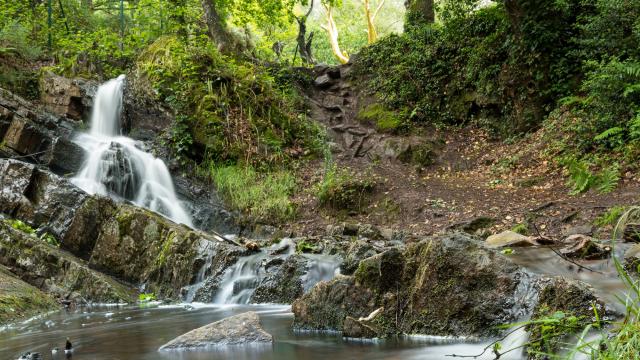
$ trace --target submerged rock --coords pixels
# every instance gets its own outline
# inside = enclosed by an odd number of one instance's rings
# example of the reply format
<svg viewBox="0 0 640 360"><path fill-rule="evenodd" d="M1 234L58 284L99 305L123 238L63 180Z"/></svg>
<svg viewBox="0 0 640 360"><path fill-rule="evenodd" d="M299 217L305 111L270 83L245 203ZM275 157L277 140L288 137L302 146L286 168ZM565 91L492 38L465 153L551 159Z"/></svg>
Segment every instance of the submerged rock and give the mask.
<svg viewBox="0 0 640 360"><path fill-rule="evenodd" d="M176 350L195 350L221 346L236 345L261 344L271 344L273 340L272 336L261 327L258 314L254 312L247 312L238 315L232 316L194 330L182 335L160 347L159 351Z"/></svg>
<svg viewBox="0 0 640 360"><path fill-rule="evenodd" d="M518 293L521 284L528 277L504 256L463 234L450 234L426 239L416 244L409 245L405 251L391 250L361 261L355 276L340 276L329 282L322 282L293 303L294 326L298 328L343 331L347 315L354 319L367 316L376 309L383 307L384 311L371 323L378 326L381 336L401 333L460 336L482 336L497 333L496 326L517 320L522 294Z"/></svg>

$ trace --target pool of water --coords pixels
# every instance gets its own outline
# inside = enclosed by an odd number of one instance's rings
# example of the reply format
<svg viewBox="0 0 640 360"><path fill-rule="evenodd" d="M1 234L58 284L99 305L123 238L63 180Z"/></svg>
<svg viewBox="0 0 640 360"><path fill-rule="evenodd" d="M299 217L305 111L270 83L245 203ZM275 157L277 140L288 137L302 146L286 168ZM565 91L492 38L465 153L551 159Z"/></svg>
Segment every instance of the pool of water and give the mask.
<svg viewBox="0 0 640 360"><path fill-rule="evenodd" d="M109 359L116 360L169 359L193 360L232 359L290 360L297 359L313 360L340 359L453 359L449 355L474 355L480 353L489 342L463 342L458 339L442 339L426 337L408 338L371 342L343 339L341 335L304 332L294 332L291 328L293 317L289 306L255 305L233 306L204 306L181 305L177 306L135 307L106 307L80 310L71 312L58 312L4 329L0 334L0 359L17 359L23 352L36 351L44 355L44 359L66 359L63 353L52 354L51 350L57 347L62 349L68 336L74 345L73 359ZM174 338L193 329L244 311L257 311L260 315L262 325L274 338L273 346L230 346L214 350L194 352L157 352L158 347ZM514 352L506 359L522 359L522 352ZM524 334L515 334L511 342L520 343ZM493 359L492 355L487 353L482 359Z"/></svg>

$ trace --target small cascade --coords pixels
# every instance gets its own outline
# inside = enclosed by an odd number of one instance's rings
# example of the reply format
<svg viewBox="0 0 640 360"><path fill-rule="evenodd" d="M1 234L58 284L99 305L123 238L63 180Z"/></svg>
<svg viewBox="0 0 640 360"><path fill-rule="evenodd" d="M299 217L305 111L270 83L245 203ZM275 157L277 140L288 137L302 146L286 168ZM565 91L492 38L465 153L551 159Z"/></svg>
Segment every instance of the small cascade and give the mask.
<svg viewBox="0 0 640 360"><path fill-rule="evenodd" d="M240 258L233 266L226 270L220 283L219 289L214 299L214 303L221 304L246 304L250 303L252 295L268 274L267 268L270 261L278 257L284 260L295 253L295 243L290 239L284 239L280 243L273 245L265 250L252 255ZM302 278L305 293L318 282L332 279L339 271L340 262L338 258L333 256L303 254L306 261L306 273Z"/></svg>
<svg viewBox="0 0 640 360"><path fill-rule="evenodd" d="M211 267L213 259L215 253L208 243L204 249L200 249L200 252L204 254L205 258L205 262L196 275L194 284L189 286L186 294L184 297L184 301L189 303L193 302L198 290L203 286L206 280L207 270Z"/></svg>
<svg viewBox="0 0 640 360"><path fill-rule="evenodd" d="M177 222L192 226L191 218L178 200L170 174L164 162L142 149L142 144L130 138L121 136L120 117L122 110L122 97L125 77L121 74L118 78L110 80L99 87L94 100L90 132L78 135L73 141L85 150L87 157L82 168L72 181L76 185L90 194L98 194L131 201L138 205L159 213Z"/></svg>

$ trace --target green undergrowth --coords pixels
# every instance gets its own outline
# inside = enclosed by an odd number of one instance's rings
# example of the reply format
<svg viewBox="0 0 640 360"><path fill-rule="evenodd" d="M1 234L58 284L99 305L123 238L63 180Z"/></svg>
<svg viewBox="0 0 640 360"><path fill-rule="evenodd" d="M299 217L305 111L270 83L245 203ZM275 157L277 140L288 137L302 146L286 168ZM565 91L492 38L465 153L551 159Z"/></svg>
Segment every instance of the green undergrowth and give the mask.
<svg viewBox="0 0 640 360"><path fill-rule="evenodd" d="M184 41L172 36L164 36L147 48L138 59L136 71L148 83L153 96L167 104L176 114L176 122L170 134L170 143L178 155L199 161L206 160L218 163L243 163L251 165L282 164L292 158L317 154L321 145L317 140L321 133L318 127L306 118L301 98L292 86L276 81L281 77L274 76L272 71L245 61L230 58L219 53L207 37L200 37Z"/></svg>
<svg viewBox="0 0 640 360"><path fill-rule="evenodd" d="M215 186L222 196L231 207L241 211L255 221L262 222L281 222L291 219L295 214L295 207L291 199L296 187L295 179L292 173L286 170L279 170L259 172L251 166L240 166L236 165L224 166L210 165L208 171Z"/></svg>

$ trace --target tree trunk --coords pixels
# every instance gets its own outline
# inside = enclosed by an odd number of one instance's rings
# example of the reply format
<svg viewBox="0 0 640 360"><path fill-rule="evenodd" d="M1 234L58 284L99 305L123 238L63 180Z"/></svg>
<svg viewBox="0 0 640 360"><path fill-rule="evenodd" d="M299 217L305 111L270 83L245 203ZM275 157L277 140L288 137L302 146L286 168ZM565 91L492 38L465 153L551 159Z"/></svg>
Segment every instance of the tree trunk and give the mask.
<svg viewBox="0 0 640 360"><path fill-rule="evenodd" d="M335 22L333 17L332 8L330 5L323 5L326 12L327 21L327 25L322 25L322 28L327 32L331 46L332 51L334 55L339 61L340 63L345 64L349 62L349 58L340 48L338 39L339 33Z"/></svg>
<svg viewBox="0 0 640 360"><path fill-rule="evenodd" d="M218 46L218 50L224 53L226 52L230 52L234 49L230 49L232 41L231 40L231 34L229 33L223 20L220 16L216 8L213 0L201 0L204 13L204 19L209 31L209 35L214 43Z"/></svg>
<svg viewBox="0 0 640 360"><path fill-rule="evenodd" d="M406 0L405 5L407 9L407 13L406 17L405 28L406 29L413 26L418 26L433 23L435 20L434 0Z"/></svg>
<svg viewBox="0 0 640 360"><path fill-rule="evenodd" d="M306 34L307 28L306 22L313 9L314 4L314 0L311 0L309 9L305 15L299 17L295 16L295 18L299 26L297 38L297 45L300 56L303 61L308 64L315 64L315 60L312 54L312 43L314 34L312 31L307 38Z"/></svg>

